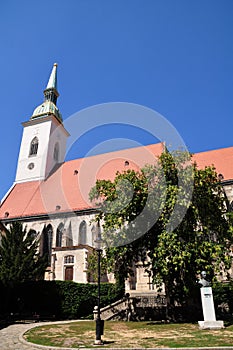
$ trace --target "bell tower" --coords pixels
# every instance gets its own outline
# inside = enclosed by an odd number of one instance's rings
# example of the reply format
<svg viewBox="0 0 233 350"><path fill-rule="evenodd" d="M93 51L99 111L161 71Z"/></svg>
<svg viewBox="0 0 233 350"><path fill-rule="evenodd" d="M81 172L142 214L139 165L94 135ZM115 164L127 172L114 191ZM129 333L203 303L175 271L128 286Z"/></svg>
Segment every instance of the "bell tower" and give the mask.
<svg viewBox="0 0 233 350"><path fill-rule="evenodd" d="M63 124L62 116L56 104L59 94L57 90L57 65L55 62L46 88L44 91L44 102L36 108L28 121L22 123L24 128L19 155L15 183L39 180L45 180L54 168L56 166L64 161L66 149L66 141L69 134L64 127Z"/></svg>

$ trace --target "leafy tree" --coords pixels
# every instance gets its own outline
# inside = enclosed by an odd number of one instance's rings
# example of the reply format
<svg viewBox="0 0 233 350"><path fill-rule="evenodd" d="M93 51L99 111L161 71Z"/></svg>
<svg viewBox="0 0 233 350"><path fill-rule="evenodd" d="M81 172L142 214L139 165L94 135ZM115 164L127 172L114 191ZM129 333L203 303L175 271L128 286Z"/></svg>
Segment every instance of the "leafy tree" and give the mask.
<svg viewBox="0 0 233 350"><path fill-rule="evenodd" d="M21 282L43 279L44 272L47 264L46 258L39 255L38 246L39 243L34 234L34 231L30 230L27 232L26 228L23 229L22 223L16 222L10 225L10 229L1 237L0 252L0 280L3 284L11 286Z"/></svg>
<svg viewBox="0 0 233 350"><path fill-rule="evenodd" d="M147 166L139 172L128 170L122 173L117 173L114 181L97 180L95 187L90 191L90 198L99 208L97 219L103 221L103 234L108 248L106 252L110 268L116 274L126 277L132 272L132 263L141 260L147 268L157 286L164 284L170 307L174 306L176 301L183 302L188 300L197 286L197 277L202 270L206 270L211 279L218 274L226 274L231 264L230 247L232 243L232 234L226 214L226 209L224 193L214 167L199 169L195 163L190 163L190 154L180 151L171 153L165 152L160 156L156 164Z"/></svg>
<svg viewBox="0 0 233 350"><path fill-rule="evenodd" d="M89 278L89 281L93 282L97 282L98 276L97 268L98 260L98 255L96 251L93 251L92 255L91 253L87 260L88 264L88 268L87 270ZM105 277L107 273L108 263L105 255L101 254L100 267L101 278Z"/></svg>

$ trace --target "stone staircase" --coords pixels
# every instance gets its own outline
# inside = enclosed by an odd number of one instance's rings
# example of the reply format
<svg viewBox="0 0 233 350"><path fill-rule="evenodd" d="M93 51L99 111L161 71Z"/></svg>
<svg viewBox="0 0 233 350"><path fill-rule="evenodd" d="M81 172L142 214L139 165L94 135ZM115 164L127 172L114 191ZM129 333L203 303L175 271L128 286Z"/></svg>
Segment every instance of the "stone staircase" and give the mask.
<svg viewBox="0 0 233 350"><path fill-rule="evenodd" d="M157 313L159 318L159 316L162 316L160 311L166 309L166 298L164 294L158 293L152 292L154 293L139 293L131 295L128 294L123 298L101 309L101 319L106 320L125 320L127 321L139 319L143 319L146 310L150 310L151 313ZM94 311L94 319L96 318L97 312L97 308Z"/></svg>
<svg viewBox="0 0 233 350"><path fill-rule="evenodd" d="M111 304L103 308L102 307L100 311L101 313L101 319L105 320L109 320L124 319L127 317L127 313L129 300L127 298L123 298ZM97 307L95 307L94 314L94 319L96 319L97 311Z"/></svg>

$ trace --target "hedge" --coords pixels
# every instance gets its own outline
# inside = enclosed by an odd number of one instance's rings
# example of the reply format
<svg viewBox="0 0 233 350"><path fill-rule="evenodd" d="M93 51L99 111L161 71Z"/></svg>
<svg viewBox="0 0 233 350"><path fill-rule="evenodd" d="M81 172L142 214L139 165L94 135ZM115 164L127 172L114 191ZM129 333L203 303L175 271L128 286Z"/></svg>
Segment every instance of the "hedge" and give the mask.
<svg viewBox="0 0 233 350"><path fill-rule="evenodd" d="M32 318L35 314L40 319L69 319L92 318L94 306L97 305L97 284L82 284L69 281L39 281L37 282L30 282L18 284L13 287L5 287L0 284L0 319L3 320L9 317L9 315L13 315L15 319L23 319ZM233 281L226 283L216 283L212 286L215 305L216 315L218 319L228 320L230 323L233 319ZM116 284L101 283L101 307L105 306L123 297L124 293L124 288ZM197 310L193 310L191 306L187 307L194 313L189 315L185 307L185 317L186 321L192 321L193 316L199 316ZM201 308L201 302L199 299L197 307Z"/></svg>
<svg viewBox="0 0 233 350"><path fill-rule="evenodd" d="M0 286L0 297L2 302L0 304L0 317L3 318L7 315L12 314L19 318L26 317L32 317L32 315L39 315L40 319L44 318L65 319L74 319L92 317L94 306L97 305L97 284L82 284L69 281L39 281L37 282L30 282L18 284L13 287L9 287ZM101 283L101 307L109 304L121 298L124 294L124 289L115 284L105 283Z"/></svg>

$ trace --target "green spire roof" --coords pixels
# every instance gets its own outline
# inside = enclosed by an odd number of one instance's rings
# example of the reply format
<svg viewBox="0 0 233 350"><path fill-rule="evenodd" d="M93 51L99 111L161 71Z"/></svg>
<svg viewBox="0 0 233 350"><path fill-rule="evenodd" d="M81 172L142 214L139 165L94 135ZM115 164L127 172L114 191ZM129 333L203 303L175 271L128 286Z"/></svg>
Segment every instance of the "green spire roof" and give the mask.
<svg viewBox="0 0 233 350"><path fill-rule="evenodd" d="M57 63L54 63L52 71L48 82L46 90L48 89L52 89L52 88L57 90Z"/></svg>
<svg viewBox="0 0 233 350"><path fill-rule="evenodd" d="M44 91L44 102L35 109L30 119L34 119L52 114L61 122L62 122L62 116L59 110L56 105L57 99L59 95L58 91L57 90L57 63L54 63L52 71L46 88Z"/></svg>

